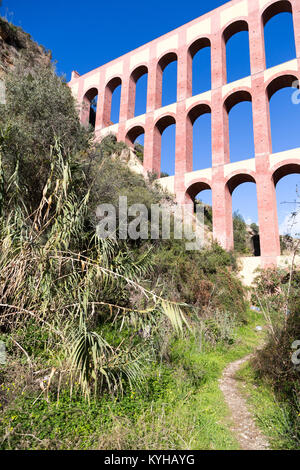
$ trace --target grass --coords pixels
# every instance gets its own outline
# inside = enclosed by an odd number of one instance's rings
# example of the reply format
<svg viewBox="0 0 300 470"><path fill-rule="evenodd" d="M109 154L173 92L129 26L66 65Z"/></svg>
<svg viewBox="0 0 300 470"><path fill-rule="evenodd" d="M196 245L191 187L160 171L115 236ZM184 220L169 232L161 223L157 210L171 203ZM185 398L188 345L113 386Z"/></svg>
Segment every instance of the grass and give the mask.
<svg viewBox="0 0 300 470"><path fill-rule="evenodd" d="M259 378L250 362L241 368L236 375L236 378L240 380L240 391L245 397L249 407L259 427L268 438L272 449L277 450L296 450L296 443L292 437L291 427L289 417L289 409L287 404L278 402L273 389L263 378Z"/></svg>
<svg viewBox="0 0 300 470"><path fill-rule="evenodd" d="M215 348L201 347L199 340L193 337L174 340L171 345L170 356L166 362L149 364L145 390L139 393L128 389L123 398L118 399L105 396L98 400L91 400L90 404L82 399L75 390L71 401L67 392L61 394L59 401L54 398L47 403L42 397L38 398L29 393L19 394L13 403L2 412L2 421L0 425L3 435L2 448L7 449L115 449L129 450L134 449L180 450L184 449L195 450L225 450L238 449L239 445L230 430L230 416L222 394L218 386L218 381L226 365L252 352L261 343L261 336L254 330L255 326L263 322L257 313L249 312L249 323L235 330L235 343L231 345L222 344Z"/></svg>

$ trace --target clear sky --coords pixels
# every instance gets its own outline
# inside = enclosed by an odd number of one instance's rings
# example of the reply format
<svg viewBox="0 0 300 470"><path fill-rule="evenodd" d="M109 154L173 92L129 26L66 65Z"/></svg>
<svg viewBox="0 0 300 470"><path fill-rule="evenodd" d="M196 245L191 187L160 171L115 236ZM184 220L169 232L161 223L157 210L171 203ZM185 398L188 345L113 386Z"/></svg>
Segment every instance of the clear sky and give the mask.
<svg viewBox="0 0 300 470"><path fill-rule="evenodd" d="M191 0L180 2L172 0L144 2L138 0L106 2L97 0L54 0L50 1L32 0L3 0L1 15L31 34L34 39L52 51L53 57L57 62L57 71L69 80L73 69L83 74L130 51L151 40L227 2L220 0L199 1ZM273 146L274 152L300 146L300 105L291 104L291 89L283 89L273 96L270 104ZM265 35L267 67L295 58L295 51L291 14L284 13L275 17L266 25ZM229 117L230 129L230 156L232 162L253 157L254 153L253 140L251 103L242 103L231 110ZM243 31L229 40L227 47L228 82L250 75L248 33ZM204 115L195 122L194 129L194 170L211 166L211 124L209 115ZM278 182L277 194L279 222L282 232L286 231L288 214L294 209L294 205L281 204L286 201L293 201L296 197L296 184L300 182L300 175L291 175ZM255 184L240 185L233 193L233 210L239 210L246 220L257 222L257 210ZM193 92L197 94L210 88L210 50L206 48L198 53L194 61L194 71ZM171 126L163 133L162 144L162 170L170 174L174 173L174 146L175 126ZM163 105L176 101L176 61L165 69L163 89ZM137 114L143 113L145 106L144 96L147 84L146 76L138 82L136 110ZM112 112L112 120L117 120L119 94L116 90ZM200 195L207 202L212 201L208 191ZM300 219L298 228L300 233Z"/></svg>

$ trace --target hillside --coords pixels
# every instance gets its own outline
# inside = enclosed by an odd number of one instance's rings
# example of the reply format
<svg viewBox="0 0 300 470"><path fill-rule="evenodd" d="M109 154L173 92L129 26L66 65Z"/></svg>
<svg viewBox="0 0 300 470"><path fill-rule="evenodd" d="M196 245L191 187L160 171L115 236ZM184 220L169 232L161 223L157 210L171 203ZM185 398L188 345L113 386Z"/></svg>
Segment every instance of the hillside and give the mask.
<svg viewBox="0 0 300 470"><path fill-rule="evenodd" d="M15 26L2 17L0 17L0 75L12 68L16 60L22 58L27 61L29 66L33 66L36 64L49 64L51 60L51 53L47 51L44 47L39 45L35 42L33 40L29 34L24 32L21 28Z"/></svg>

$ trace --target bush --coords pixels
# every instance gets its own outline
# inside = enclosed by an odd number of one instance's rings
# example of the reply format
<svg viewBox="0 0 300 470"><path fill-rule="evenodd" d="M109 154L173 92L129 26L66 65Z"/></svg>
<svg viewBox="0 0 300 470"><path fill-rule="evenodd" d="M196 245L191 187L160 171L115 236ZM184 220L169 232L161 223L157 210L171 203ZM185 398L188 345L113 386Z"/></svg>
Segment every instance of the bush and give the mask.
<svg viewBox="0 0 300 470"><path fill-rule="evenodd" d="M242 216L237 212L235 212L233 216L234 243L235 251L242 254L245 254L249 252L249 250L247 246L247 229L246 231L247 226Z"/></svg>
<svg viewBox="0 0 300 470"><path fill-rule="evenodd" d="M218 309L222 311L226 311L237 315L237 319L241 321L245 321L245 314L246 306L244 288L234 273L236 266L236 260L232 254L225 251L217 244L213 244L212 248L202 250L198 252L189 252L185 250L185 245L183 241L170 240L163 242L159 245L157 250L153 255L153 263L156 267L153 282L166 288L171 299L176 300L181 300L198 308L200 316L208 309Z"/></svg>
<svg viewBox="0 0 300 470"><path fill-rule="evenodd" d="M269 269L262 272L256 282L255 295L253 299L258 299L262 308L270 323L267 343L263 349L257 352L254 362L255 369L258 375L268 381L274 389L279 401L288 405L285 419L286 431L291 441L294 441L296 447L300 445L300 425L299 421L300 401L300 391L299 372L292 364L292 345L296 340L300 340L300 271L293 272L291 285L289 290L290 273L284 270L276 269Z"/></svg>
<svg viewBox="0 0 300 470"><path fill-rule="evenodd" d="M7 183L18 167L18 183L26 201L31 204L31 210L35 209L40 199L42 190L49 175L51 164L51 148L59 141L63 159L68 155L73 155L87 148L90 136L80 125L74 99L66 82L57 76L52 65L35 65L29 69L24 61L19 61L13 71L8 73L5 78L6 92L6 105L0 105L0 147Z"/></svg>

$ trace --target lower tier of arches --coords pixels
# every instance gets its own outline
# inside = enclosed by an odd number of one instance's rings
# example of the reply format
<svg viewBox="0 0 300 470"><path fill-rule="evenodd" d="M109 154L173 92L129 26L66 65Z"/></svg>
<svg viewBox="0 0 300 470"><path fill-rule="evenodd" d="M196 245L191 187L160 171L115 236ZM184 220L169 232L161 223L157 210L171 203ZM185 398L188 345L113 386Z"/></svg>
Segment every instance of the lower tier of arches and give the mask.
<svg viewBox="0 0 300 470"><path fill-rule="evenodd" d="M286 176L293 174L300 174L300 149L295 149L291 151L275 154L261 160L259 158L222 166L162 179L160 181L163 186L175 195L179 204L194 207L195 198L201 195L202 191L211 190L212 197L213 231L214 238L228 251L233 250L234 246L232 203L232 197L235 190L244 183L253 183L256 187L256 199L248 202L257 205L257 209L260 238L260 253L264 261L263 265L272 265L276 263L277 256L281 256L279 227L277 211L276 186L279 181Z"/></svg>

